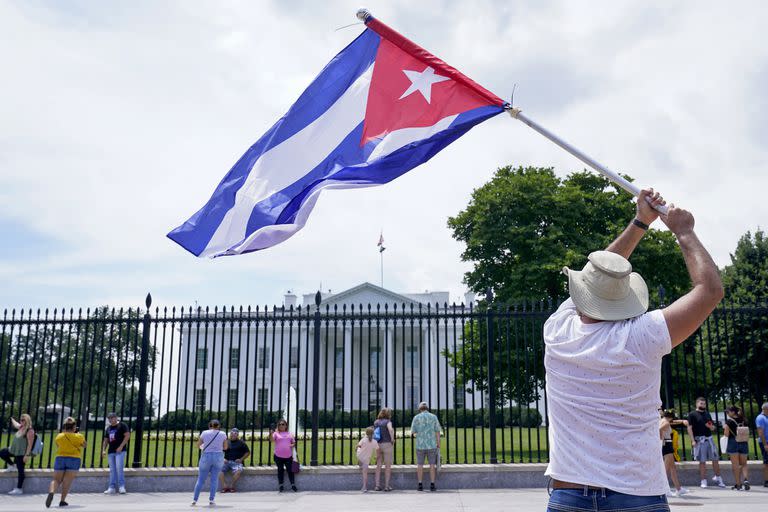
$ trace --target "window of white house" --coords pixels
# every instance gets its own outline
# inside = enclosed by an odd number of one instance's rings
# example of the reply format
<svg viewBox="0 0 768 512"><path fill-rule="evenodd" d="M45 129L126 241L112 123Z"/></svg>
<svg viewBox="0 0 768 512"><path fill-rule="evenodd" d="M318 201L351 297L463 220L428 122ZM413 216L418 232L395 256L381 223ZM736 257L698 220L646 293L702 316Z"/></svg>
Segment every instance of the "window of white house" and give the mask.
<svg viewBox="0 0 768 512"><path fill-rule="evenodd" d="M294 369L299 367L299 347L297 346L292 346L290 349L290 369Z"/></svg>
<svg viewBox="0 0 768 512"><path fill-rule="evenodd" d="M207 370L207 363L208 357L207 359L208 348L198 348L196 352L196 369L201 370Z"/></svg>
<svg viewBox="0 0 768 512"><path fill-rule="evenodd" d="M267 388L259 388L257 391L257 400L258 404L257 406L259 410L268 410L268 402L269 396Z"/></svg>
<svg viewBox="0 0 768 512"><path fill-rule="evenodd" d="M405 399L406 401L406 409L414 409L418 403L420 403L419 389L419 385L415 385L411 386L409 385L405 387L406 395Z"/></svg>
<svg viewBox="0 0 768 512"><path fill-rule="evenodd" d="M340 387L336 387L334 394L334 407L337 411L343 409L344 405L344 388Z"/></svg>
<svg viewBox="0 0 768 512"><path fill-rule="evenodd" d="M195 410L199 412L205 411L206 405L206 389L196 389L195 392Z"/></svg>
<svg viewBox="0 0 768 512"><path fill-rule="evenodd" d="M263 347L259 348L258 355L258 369L268 369L270 366L270 347Z"/></svg>
<svg viewBox="0 0 768 512"><path fill-rule="evenodd" d="M235 370L239 370L240 352L240 348L230 348L230 369Z"/></svg>
<svg viewBox="0 0 768 512"><path fill-rule="evenodd" d="M462 387L454 385L454 408L465 408L465 396L466 390Z"/></svg>
<svg viewBox="0 0 768 512"><path fill-rule="evenodd" d="M381 347L370 347L369 358L369 368L371 372L375 374L375 370L380 367L380 363Z"/></svg>
<svg viewBox="0 0 768 512"><path fill-rule="evenodd" d="M238 406L238 390L236 389L231 389L229 390L228 399L228 407L231 408L237 408Z"/></svg>
<svg viewBox="0 0 768 512"><path fill-rule="evenodd" d="M339 369L343 368L344 358L344 347L342 346L336 346L335 349L335 366L338 370Z"/></svg>
<svg viewBox="0 0 768 512"><path fill-rule="evenodd" d="M418 345L412 344L414 345L406 345L406 365L412 369L420 367L419 356L419 349Z"/></svg>

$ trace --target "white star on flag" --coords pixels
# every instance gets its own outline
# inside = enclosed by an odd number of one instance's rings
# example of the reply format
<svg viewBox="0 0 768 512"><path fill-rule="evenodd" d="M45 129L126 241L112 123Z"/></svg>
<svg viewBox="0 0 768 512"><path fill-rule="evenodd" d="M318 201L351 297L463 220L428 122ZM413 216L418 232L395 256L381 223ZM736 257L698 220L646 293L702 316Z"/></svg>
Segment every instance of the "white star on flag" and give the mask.
<svg viewBox="0 0 768 512"><path fill-rule="evenodd" d="M425 70L421 72L410 70L403 70L403 72L412 83L399 99L402 99L417 91L420 92L427 102L430 103L431 97L431 92L432 84L450 80L450 78L438 75L435 75L434 69L428 66Z"/></svg>

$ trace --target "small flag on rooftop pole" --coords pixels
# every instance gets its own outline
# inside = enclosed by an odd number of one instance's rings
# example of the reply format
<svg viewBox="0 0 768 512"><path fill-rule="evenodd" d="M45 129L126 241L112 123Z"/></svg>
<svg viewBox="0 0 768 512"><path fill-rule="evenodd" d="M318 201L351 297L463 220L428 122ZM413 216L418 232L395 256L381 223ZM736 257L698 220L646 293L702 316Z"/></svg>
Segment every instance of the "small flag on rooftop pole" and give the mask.
<svg viewBox="0 0 768 512"><path fill-rule="evenodd" d="M322 190L368 187L387 183L428 160L475 125L504 111L504 101L444 62L373 17L362 9L357 15L367 27L353 42L332 59L281 119L271 128L234 164L203 207L167 236L198 257L214 257L242 254L268 248L284 241L303 228Z"/></svg>
<svg viewBox="0 0 768 512"><path fill-rule="evenodd" d="M384 245L383 231L380 235L380 237L377 245L379 248L379 252L383 252L385 249Z"/></svg>

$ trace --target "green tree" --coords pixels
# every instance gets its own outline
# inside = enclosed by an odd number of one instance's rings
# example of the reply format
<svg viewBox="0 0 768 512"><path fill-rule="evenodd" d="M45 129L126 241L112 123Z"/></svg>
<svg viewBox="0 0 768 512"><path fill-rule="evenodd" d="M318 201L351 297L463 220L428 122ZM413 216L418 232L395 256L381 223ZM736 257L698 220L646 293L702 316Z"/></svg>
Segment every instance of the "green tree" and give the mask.
<svg viewBox="0 0 768 512"><path fill-rule="evenodd" d="M729 303L722 310L719 320L720 335L712 340L713 349L717 351L722 361L716 381L723 392L734 400L751 399L760 404L768 392L768 310L765 305L768 298L768 239L763 231L759 229L753 234L748 232L741 237L731 258L731 264L723 269L723 282Z"/></svg>
<svg viewBox="0 0 768 512"><path fill-rule="evenodd" d="M562 179L556 176L552 168L517 167L508 166L498 169L491 181L474 191L467 207L447 221L454 238L466 244L461 260L473 263L473 268L465 274L465 282L474 292L482 293L490 287L500 302L548 299L558 300L567 296L567 282L560 272L563 266L580 269L590 252L605 248L626 226L636 210L632 197L602 177L586 172L575 172ZM634 269L644 277L653 294L659 285L664 285L669 297L679 295L691 284L681 254L672 233L651 228L631 258Z"/></svg>
<svg viewBox="0 0 768 512"><path fill-rule="evenodd" d="M563 266L579 269L584 265L590 252L603 249L622 231L633 217L636 208L631 196L601 177L587 172L574 172L564 178L557 177L552 168L508 167L499 168L490 181L474 191L467 207L447 221L454 238L466 244L461 259L474 265L465 275L465 283L476 292L483 293L489 288L495 293L493 322L494 387L499 405L511 401L522 405L539 400L544 376L543 361L542 326L551 311L552 304L567 297L567 279L560 273ZM654 296L659 285L664 285L668 297L683 294L691 284L682 256L672 233L651 228L631 258L634 270L644 276ZM456 385L487 392L487 342L486 319L479 319L465 326L462 347L443 353L457 370ZM478 307L480 312L486 311L487 305L483 300Z"/></svg>

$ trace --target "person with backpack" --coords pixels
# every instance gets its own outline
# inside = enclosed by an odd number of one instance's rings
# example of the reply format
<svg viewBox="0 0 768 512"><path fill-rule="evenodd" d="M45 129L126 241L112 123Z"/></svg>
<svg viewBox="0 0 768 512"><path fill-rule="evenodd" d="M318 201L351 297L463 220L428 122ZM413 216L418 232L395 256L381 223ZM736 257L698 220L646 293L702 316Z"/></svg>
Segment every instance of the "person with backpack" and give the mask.
<svg viewBox="0 0 768 512"><path fill-rule="evenodd" d="M375 491L393 491L390 485L391 477L391 467L393 463L394 455L395 432L391 419L391 411L387 408L382 408L378 414L377 418L374 423L374 433L373 438L377 441L378 447L377 451L375 477ZM384 465L385 471L385 484L383 488L380 485L380 477L382 464Z"/></svg>
<svg viewBox="0 0 768 512"><path fill-rule="evenodd" d="M726 409L727 417L724 427L724 435L728 438L726 452L731 460L732 468L735 480L735 484L731 489L739 491L743 490L747 491L750 490L750 484L748 480L748 472L747 461L749 450L748 442L750 433L743 412L739 407L732 405Z"/></svg>
<svg viewBox="0 0 768 512"><path fill-rule="evenodd" d="M63 423L61 432L56 437L54 441L57 447L57 454L54 460L54 475L49 487L49 491L45 503L46 508L50 508L56 490L61 486L61 494L59 508L68 506L66 499L72 484L81 467L82 449L86 442L84 436L80 434L75 419L67 416Z"/></svg>
<svg viewBox="0 0 768 512"><path fill-rule="evenodd" d="M215 497L219 481L218 476L224 464L224 451L229 448L227 437L225 433L220 431L221 425L219 419L212 419L209 423L209 428L201 433L198 440L198 447L201 451L199 462L199 475L194 489L193 500L190 506L196 506L201 491L206 479L210 476L209 506L215 506Z"/></svg>
<svg viewBox="0 0 768 512"><path fill-rule="evenodd" d="M0 458L6 462L8 470L12 470L14 466L18 472L16 487L7 494L18 495L24 494L22 489L25 478L25 466L29 463L36 440L35 432L32 426L31 416L28 414L22 414L18 423L14 418L10 418L10 422L13 428L17 430L11 441L11 445L7 448L0 449Z"/></svg>
<svg viewBox="0 0 768 512"><path fill-rule="evenodd" d="M374 437L374 427L367 427L364 435L358 443L356 449L356 453L360 467L361 467L363 484L361 491L364 492L368 492L368 470L371 457L378 448L378 441Z"/></svg>

